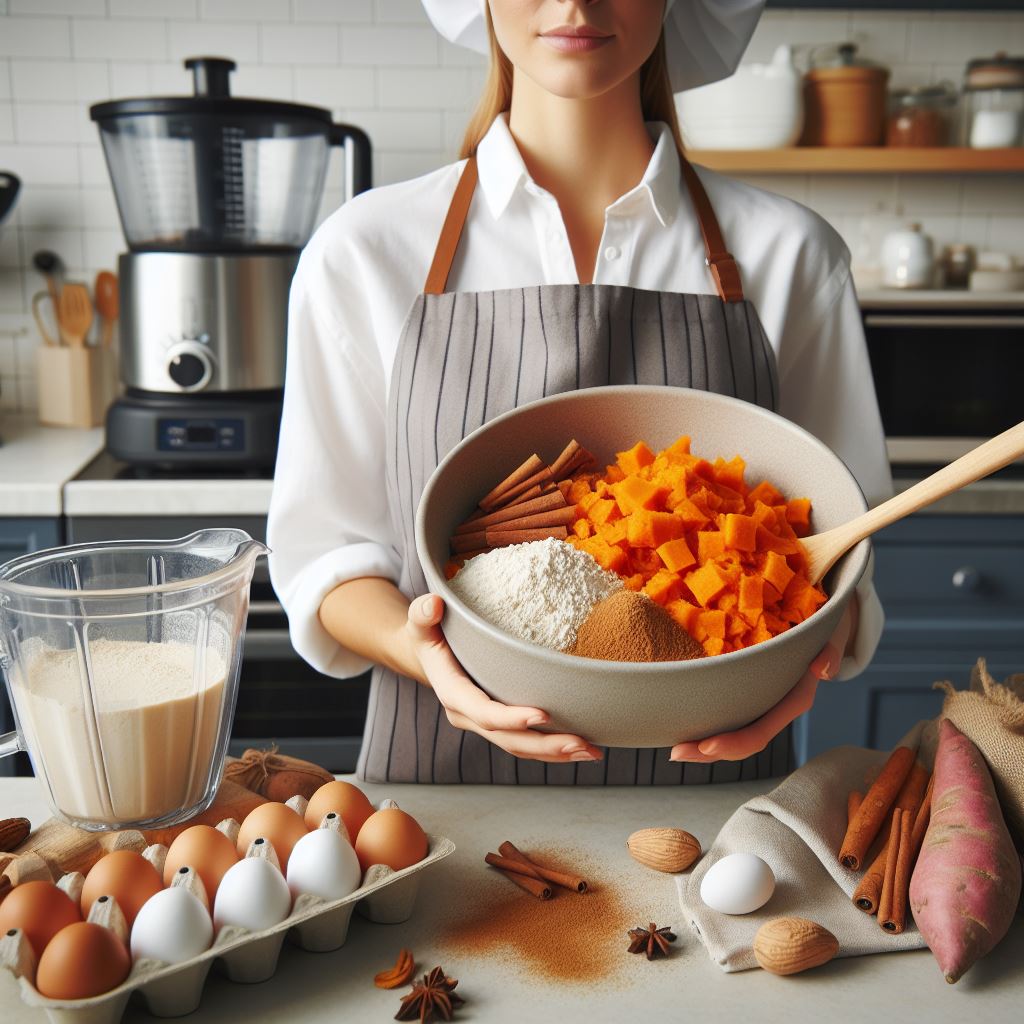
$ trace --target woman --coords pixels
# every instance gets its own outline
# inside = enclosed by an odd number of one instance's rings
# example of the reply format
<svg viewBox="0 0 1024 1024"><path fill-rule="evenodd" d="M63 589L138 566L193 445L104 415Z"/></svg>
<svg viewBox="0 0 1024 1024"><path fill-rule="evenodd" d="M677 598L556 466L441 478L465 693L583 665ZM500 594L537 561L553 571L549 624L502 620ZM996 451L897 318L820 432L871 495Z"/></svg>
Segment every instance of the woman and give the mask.
<svg viewBox="0 0 1024 1024"><path fill-rule="evenodd" d="M419 179L371 191L347 204L321 226L304 253L292 287L285 407L269 529L273 582L288 611L295 648L320 670L344 678L376 665L358 774L369 780L441 782L688 783L778 774L790 766L789 722L812 705L817 679L858 672L874 652L882 615L868 579L831 641L782 703L744 730L660 751L601 750L579 736L540 733L544 709L505 706L490 699L461 671L440 630L444 602L428 593L415 554L412 526L418 497L434 466L459 439L492 416L550 393L609 383L655 383L715 389L772 407L817 434L844 458L872 500L890 488L882 434L845 247L823 220L796 204L704 170L696 172L683 160L671 92L731 74L756 23L761 0L476 0L427 0L428 13L448 38L490 47L491 75L464 144L463 160Z"/></svg>

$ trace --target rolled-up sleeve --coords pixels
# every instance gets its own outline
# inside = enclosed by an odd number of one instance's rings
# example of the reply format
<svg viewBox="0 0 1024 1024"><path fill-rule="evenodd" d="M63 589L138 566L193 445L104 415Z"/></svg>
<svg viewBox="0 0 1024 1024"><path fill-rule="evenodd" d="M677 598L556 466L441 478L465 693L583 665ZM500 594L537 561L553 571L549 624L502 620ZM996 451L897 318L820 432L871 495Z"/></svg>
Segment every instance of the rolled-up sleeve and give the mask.
<svg viewBox="0 0 1024 1024"><path fill-rule="evenodd" d="M870 506L892 496L892 480L858 301L847 264L838 264L833 272L832 297L824 310L802 325L780 350L780 413L813 433L837 453L857 479ZM862 672L874 657L886 620L873 583L873 555L857 588L859 603L858 629L837 677L845 680Z"/></svg>
<svg viewBox="0 0 1024 1024"><path fill-rule="evenodd" d="M293 281L289 307L287 371L281 432L268 523L269 563L272 583L288 615L292 644L301 656L319 671L340 678L362 673L371 663L339 645L322 626L318 612L323 599L342 582L363 577L383 577L397 582L401 566L388 507L385 479L386 378L375 346L360 346L333 313L317 295L326 288L321 263L306 250Z"/></svg>

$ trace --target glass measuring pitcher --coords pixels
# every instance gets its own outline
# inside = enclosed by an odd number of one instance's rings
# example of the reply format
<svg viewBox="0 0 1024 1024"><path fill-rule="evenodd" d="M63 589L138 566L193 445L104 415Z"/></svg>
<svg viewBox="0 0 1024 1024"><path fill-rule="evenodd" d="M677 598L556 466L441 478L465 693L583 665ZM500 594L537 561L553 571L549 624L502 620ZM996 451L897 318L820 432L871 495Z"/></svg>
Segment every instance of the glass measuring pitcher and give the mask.
<svg viewBox="0 0 1024 1024"><path fill-rule="evenodd" d="M0 565L0 662L15 718L16 731L0 737L0 757L25 749L58 818L89 831L161 827L186 819L210 806L219 784L235 706L251 580L257 558L269 549L239 529L210 529L171 541L118 541L70 546L33 553Z"/></svg>

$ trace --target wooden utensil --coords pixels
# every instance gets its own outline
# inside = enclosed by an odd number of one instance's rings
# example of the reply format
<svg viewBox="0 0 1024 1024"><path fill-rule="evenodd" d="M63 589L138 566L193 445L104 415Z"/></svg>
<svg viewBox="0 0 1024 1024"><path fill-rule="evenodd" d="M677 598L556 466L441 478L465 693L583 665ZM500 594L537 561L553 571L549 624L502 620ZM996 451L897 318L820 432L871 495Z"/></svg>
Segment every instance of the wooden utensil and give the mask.
<svg viewBox="0 0 1024 1024"><path fill-rule="evenodd" d="M108 271L100 271L96 277L94 285L94 299L96 310L99 315L101 322L99 346L103 348L109 348L112 342L114 325L119 315L119 303L118 280L116 275Z"/></svg>
<svg viewBox="0 0 1024 1024"><path fill-rule="evenodd" d="M58 318L65 341L70 347L84 347L86 336L94 318L94 311L87 287L79 283L66 283L60 293L58 311Z"/></svg>
<svg viewBox="0 0 1024 1024"><path fill-rule="evenodd" d="M820 534L803 538L802 543L809 559L809 575L812 583L818 583L837 560L858 542L894 522L977 480L998 470L1024 455L1024 421L986 442L899 494L848 523Z"/></svg>
<svg viewBox="0 0 1024 1024"><path fill-rule="evenodd" d="M57 338L51 331L45 320L41 310L42 305L46 300L50 300L53 320L56 322L57 313L56 308L53 304L51 294L47 291L40 291L33 295L31 306L32 311L37 327L45 345L55 347L60 346L59 329L57 324Z"/></svg>
<svg viewBox="0 0 1024 1024"><path fill-rule="evenodd" d="M58 333L60 329L59 318L59 301L62 288L63 264L59 256L54 252L47 250L37 251L33 256L33 264L35 268L43 277L52 302L54 314L58 321ZM62 338L57 343L64 342Z"/></svg>

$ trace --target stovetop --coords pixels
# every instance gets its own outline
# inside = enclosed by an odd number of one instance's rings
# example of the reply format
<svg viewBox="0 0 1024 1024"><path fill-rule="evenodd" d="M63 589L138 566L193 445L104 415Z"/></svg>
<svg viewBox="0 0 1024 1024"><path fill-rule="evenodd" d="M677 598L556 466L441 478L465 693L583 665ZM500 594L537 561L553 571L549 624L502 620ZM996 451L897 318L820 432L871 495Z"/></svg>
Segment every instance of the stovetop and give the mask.
<svg viewBox="0 0 1024 1024"><path fill-rule="evenodd" d="M181 480L204 481L245 480L272 480L273 469L235 469L216 467L201 468L179 467L165 469L135 466L117 459L105 451L97 456L74 477L74 481L122 481Z"/></svg>

